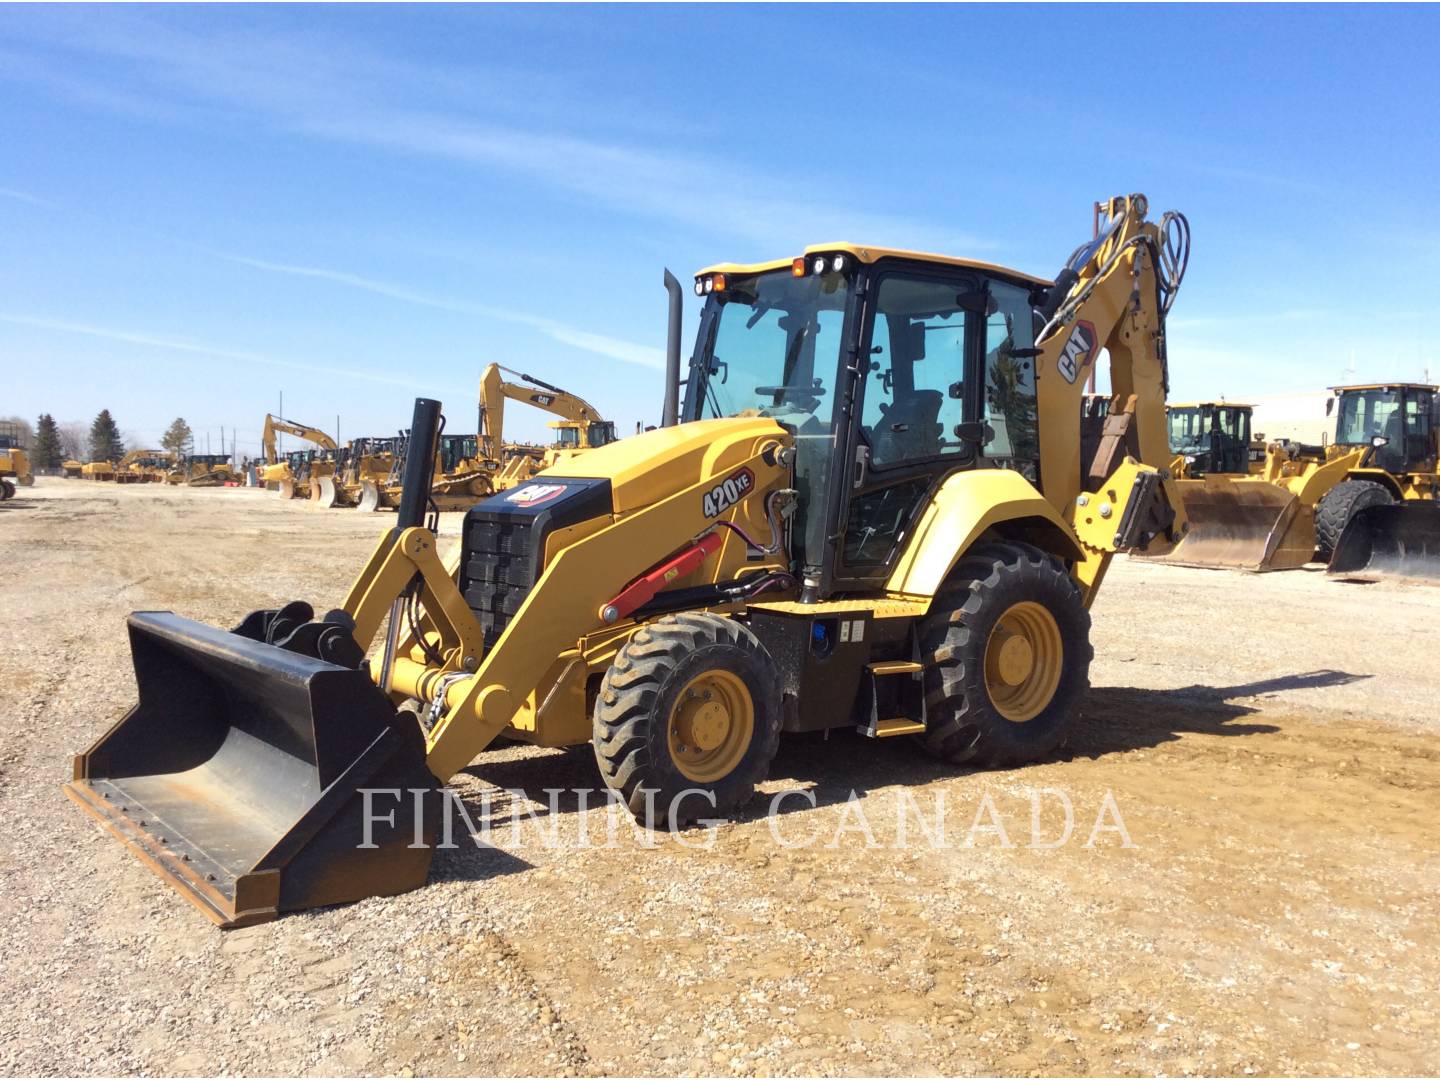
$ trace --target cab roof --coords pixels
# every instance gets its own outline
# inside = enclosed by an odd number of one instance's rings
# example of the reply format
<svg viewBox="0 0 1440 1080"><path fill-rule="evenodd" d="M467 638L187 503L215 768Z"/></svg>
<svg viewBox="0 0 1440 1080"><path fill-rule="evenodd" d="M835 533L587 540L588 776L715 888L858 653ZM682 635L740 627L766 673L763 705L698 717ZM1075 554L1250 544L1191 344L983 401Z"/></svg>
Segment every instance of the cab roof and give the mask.
<svg viewBox="0 0 1440 1080"><path fill-rule="evenodd" d="M807 256L823 253L843 253L854 257L857 261L868 264L890 258L960 267L997 275L1030 285L1047 287L1052 284L1050 280L996 264L976 260L931 253L842 242L808 245L801 254ZM722 263L705 267L696 273L696 277L717 273L745 276L787 268L791 266L795 256L749 264Z"/></svg>
<svg viewBox="0 0 1440 1080"><path fill-rule="evenodd" d="M1412 389L1435 392L1440 391L1440 386L1433 384L1400 381L1374 384L1355 384L1329 387L1333 392L1352 391L1381 390Z"/></svg>
<svg viewBox="0 0 1440 1080"><path fill-rule="evenodd" d="M1253 404L1233 401L1205 401L1203 402L1167 402L1167 408L1210 408L1223 407L1247 409L1253 409Z"/></svg>

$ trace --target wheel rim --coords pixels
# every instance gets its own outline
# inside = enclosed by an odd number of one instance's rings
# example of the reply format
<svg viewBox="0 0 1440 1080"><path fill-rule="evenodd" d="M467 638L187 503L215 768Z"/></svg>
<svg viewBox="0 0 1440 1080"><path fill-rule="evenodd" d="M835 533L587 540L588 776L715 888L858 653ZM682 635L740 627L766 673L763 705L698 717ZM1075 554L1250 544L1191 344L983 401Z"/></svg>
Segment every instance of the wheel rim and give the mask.
<svg viewBox="0 0 1440 1080"><path fill-rule="evenodd" d="M716 669L696 675L682 688L671 710L667 726L668 745L671 758L679 771L690 780L702 783L717 782L736 768L750 746L755 726L754 705L748 688L739 676L729 671Z"/></svg>
<svg viewBox="0 0 1440 1080"><path fill-rule="evenodd" d="M1059 628L1053 615L1045 606L1033 601L1025 601L1013 605L1003 613L990 634L985 653L985 675L988 694L997 712L1010 722L1021 723L1031 720L1046 708L1053 698L1060 682L1064 659L1064 649Z"/></svg>

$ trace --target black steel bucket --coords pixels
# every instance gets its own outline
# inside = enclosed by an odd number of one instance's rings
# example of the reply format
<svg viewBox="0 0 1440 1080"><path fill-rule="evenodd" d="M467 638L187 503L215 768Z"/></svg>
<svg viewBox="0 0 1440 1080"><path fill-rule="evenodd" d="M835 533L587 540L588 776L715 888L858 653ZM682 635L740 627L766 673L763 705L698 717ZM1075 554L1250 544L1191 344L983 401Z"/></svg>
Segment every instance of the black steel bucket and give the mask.
<svg viewBox="0 0 1440 1080"><path fill-rule="evenodd" d="M1356 511L1342 531L1328 566L1328 574L1365 579L1389 578L1440 579L1440 503L1413 501L1368 506Z"/></svg>
<svg viewBox="0 0 1440 1080"><path fill-rule="evenodd" d="M90 749L77 757L66 793L217 923L228 928L274 919L278 913L403 892L425 884L430 864L441 787L425 765L424 739L414 720L398 713L363 668L343 666L163 612L139 612L127 620L140 701Z"/></svg>

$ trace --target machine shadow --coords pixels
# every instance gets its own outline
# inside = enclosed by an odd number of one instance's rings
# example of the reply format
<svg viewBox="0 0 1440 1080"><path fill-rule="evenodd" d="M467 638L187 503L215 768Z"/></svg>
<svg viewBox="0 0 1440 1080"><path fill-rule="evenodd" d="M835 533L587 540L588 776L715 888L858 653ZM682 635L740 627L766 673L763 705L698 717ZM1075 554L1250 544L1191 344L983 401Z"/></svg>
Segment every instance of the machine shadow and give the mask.
<svg viewBox="0 0 1440 1080"><path fill-rule="evenodd" d="M1220 687L1195 685L1165 690L1110 686L1091 687L1067 745L1035 765L1083 757L1092 759L1165 745L1189 734L1239 737L1278 732L1280 727L1274 723L1238 722L1261 711L1241 700L1288 690L1319 689L1349 684L1372 676L1327 669ZM740 822L763 819L770 811L774 796L785 791L805 793L784 798L773 812L784 816L864 798L874 789L898 785L915 786L983 771L926 756L913 738L871 740L845 728L783 736L763 793L730 818ZM473 821L500 831L518 818L544 819L554 814L572 814L604 804L603 785L588 745L561 751L538 751L499 760L478 759L461 773L482 782L483 788L470 787L458 793ZM437 872L450 877L463 861L489 876L527 868L522 859L511 869L487 869L487 851L466 843L471 852L461 861L456 851L437 853Z"/></svg>

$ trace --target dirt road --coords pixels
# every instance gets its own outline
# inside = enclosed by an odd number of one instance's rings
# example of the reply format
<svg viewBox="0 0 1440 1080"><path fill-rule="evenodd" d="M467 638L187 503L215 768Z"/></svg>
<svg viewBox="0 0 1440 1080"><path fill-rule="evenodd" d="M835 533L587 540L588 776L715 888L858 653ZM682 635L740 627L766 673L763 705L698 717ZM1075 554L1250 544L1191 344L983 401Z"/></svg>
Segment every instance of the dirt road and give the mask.
<svg viewBox="0 0 1440 1080"><path fill-rule="evenodd" d="M382 523L353 511L316 512L258 491L128 487L45 479L0 510L0 719L0 995L0 1072L23 1073L910 1073L1434 1073L1440 1060L1440 719L1440 588L1341 585L1309 572L1252 576L1118 562L1094 610L1096 659L1083 721L1064 760L984 775L940 767L899 744L841 735L784 741L765 796L791 791L773 821L760 798L743 820L650 843L623 825L607 847L605 810L543 789L600 787L588 754L511 749L483 755L456 783L495 844L440 852L427 889L221 934L61 797L70 760L128 706L134 693L122 616L134 608L167 608L218 625L292 597L335 606Z"/></svg>

